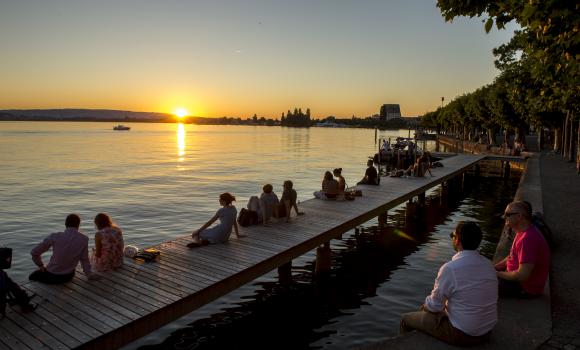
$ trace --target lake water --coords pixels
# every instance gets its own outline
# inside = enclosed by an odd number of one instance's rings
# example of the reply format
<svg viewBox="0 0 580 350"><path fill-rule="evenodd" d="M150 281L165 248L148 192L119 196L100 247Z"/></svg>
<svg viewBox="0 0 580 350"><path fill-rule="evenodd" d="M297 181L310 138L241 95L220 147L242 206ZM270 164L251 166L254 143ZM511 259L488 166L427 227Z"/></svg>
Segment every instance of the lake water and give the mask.
<svg viewBox="0 0 580 350"><path fill-rule="evenodd" d="M13 278L23 281L34 268L29 255L30 249L49 233L62 230L65 216L71 212L80 213L82 220L81 229L92 238L94 231L92 220L98 212L107 212L123 229L126 243L143 247L166 241L199 227L216 211L219 194L227 190L236 195L238 208L243 207L250 196L260 193L263 184L272 183L279 194L284 180L293 179L300 200L308 200L319 187L323 172L341 166L348 184L355 184L363 175L367 158L375 152L374 129L291 128L252 126L209 126L133 123L129 132L113 131L110 123L70 122L0 122L0 245L14 248L13 268L8 271ZM332 274L324 280L315 279L311 273L314 254L306 254L293 262L294 283L284 288L277 284L275 274L268 274L125 348L205 348L312 348L341 349L365 345L396 334L400 314L417 308L430 290L439 266L453 255L448 235L459 220L469 219L481 222L486 234L485 252L492 252L502 223L498 216L515 191L517 183L486 179L474 183L472 192L449 210L430 204L429 221L422 227L406 227L401 207L391 214L387 231L377 235L346 233L341 240L332 240L333 258ZM408 136L408 130L378 132L380 138ZM393 239L393 233L405 232L417 237L415 241ZM373 220L364 226L373 227Z"/></svg>

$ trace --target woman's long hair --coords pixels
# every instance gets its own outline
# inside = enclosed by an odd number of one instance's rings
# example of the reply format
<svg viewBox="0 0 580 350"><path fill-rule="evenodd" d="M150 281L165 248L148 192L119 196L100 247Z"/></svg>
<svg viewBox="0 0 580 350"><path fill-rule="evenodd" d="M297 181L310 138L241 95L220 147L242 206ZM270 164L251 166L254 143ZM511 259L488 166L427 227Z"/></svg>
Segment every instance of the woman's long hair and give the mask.
<svg viewBox="0 0 580 350"><path fill-rule="evenodd" d="M94 222L98 229L99 230L109 227L113 226L113 223L111 219L107 214L103 213L100 213L95 216L94 221Z"/></svg>

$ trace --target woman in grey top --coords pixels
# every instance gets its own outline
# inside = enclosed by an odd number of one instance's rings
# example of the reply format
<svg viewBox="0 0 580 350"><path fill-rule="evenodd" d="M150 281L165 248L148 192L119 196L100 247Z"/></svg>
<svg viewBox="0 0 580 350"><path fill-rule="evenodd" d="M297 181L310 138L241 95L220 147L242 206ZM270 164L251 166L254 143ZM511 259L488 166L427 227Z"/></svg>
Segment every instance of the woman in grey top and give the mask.
<svg viewBox="0 0 580 350"><path fill-rule="evenodd" d="M232 203L236 198L228 192L221 194L219 198L220 205L222 206L211 219L200 228L192 233L193 242L186 245L191 248L209 244L212 243L224 243L228 241L233 227L237 238L243 237L239 233L236 220L237 214L237 210ZM207 228L214 223L217 219L221 220L219 224L210 228Z"/></svg>

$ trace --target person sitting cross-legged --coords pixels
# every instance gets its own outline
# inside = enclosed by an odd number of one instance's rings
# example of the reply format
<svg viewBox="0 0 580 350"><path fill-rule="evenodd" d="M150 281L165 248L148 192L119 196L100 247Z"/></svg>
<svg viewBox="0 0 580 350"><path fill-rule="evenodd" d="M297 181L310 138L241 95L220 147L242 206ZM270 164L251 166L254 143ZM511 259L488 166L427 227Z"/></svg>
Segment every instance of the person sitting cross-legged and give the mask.
<svg viewBox="0 0 580 350"><path fill-rule="evenodd" d="M450 261L444 264L439 271L431 294L425 298L425 302L421 307L421 311L407 313L402 316L399 332L404 333L414 330L422 331L449 344L461 346L475 345L486 340L497 321L498 282L493 264L476 250L482 240L482 233L478 225L473 222L460 222L451 236L454 248L457 252Z"/></svg>

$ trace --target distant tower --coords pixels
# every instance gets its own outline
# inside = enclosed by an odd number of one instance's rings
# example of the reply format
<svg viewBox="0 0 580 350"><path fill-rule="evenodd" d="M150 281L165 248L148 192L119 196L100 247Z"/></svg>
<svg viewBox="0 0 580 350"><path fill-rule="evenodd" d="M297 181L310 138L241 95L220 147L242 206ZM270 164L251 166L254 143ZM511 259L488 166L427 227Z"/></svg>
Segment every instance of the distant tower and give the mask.
<svg viewBox="0 0 580 350"><path fill-rule="evenodd" d="M383 104L380 109L380 120L390 120L396 118L401 118L400 105L398 104Z"/></svg>

